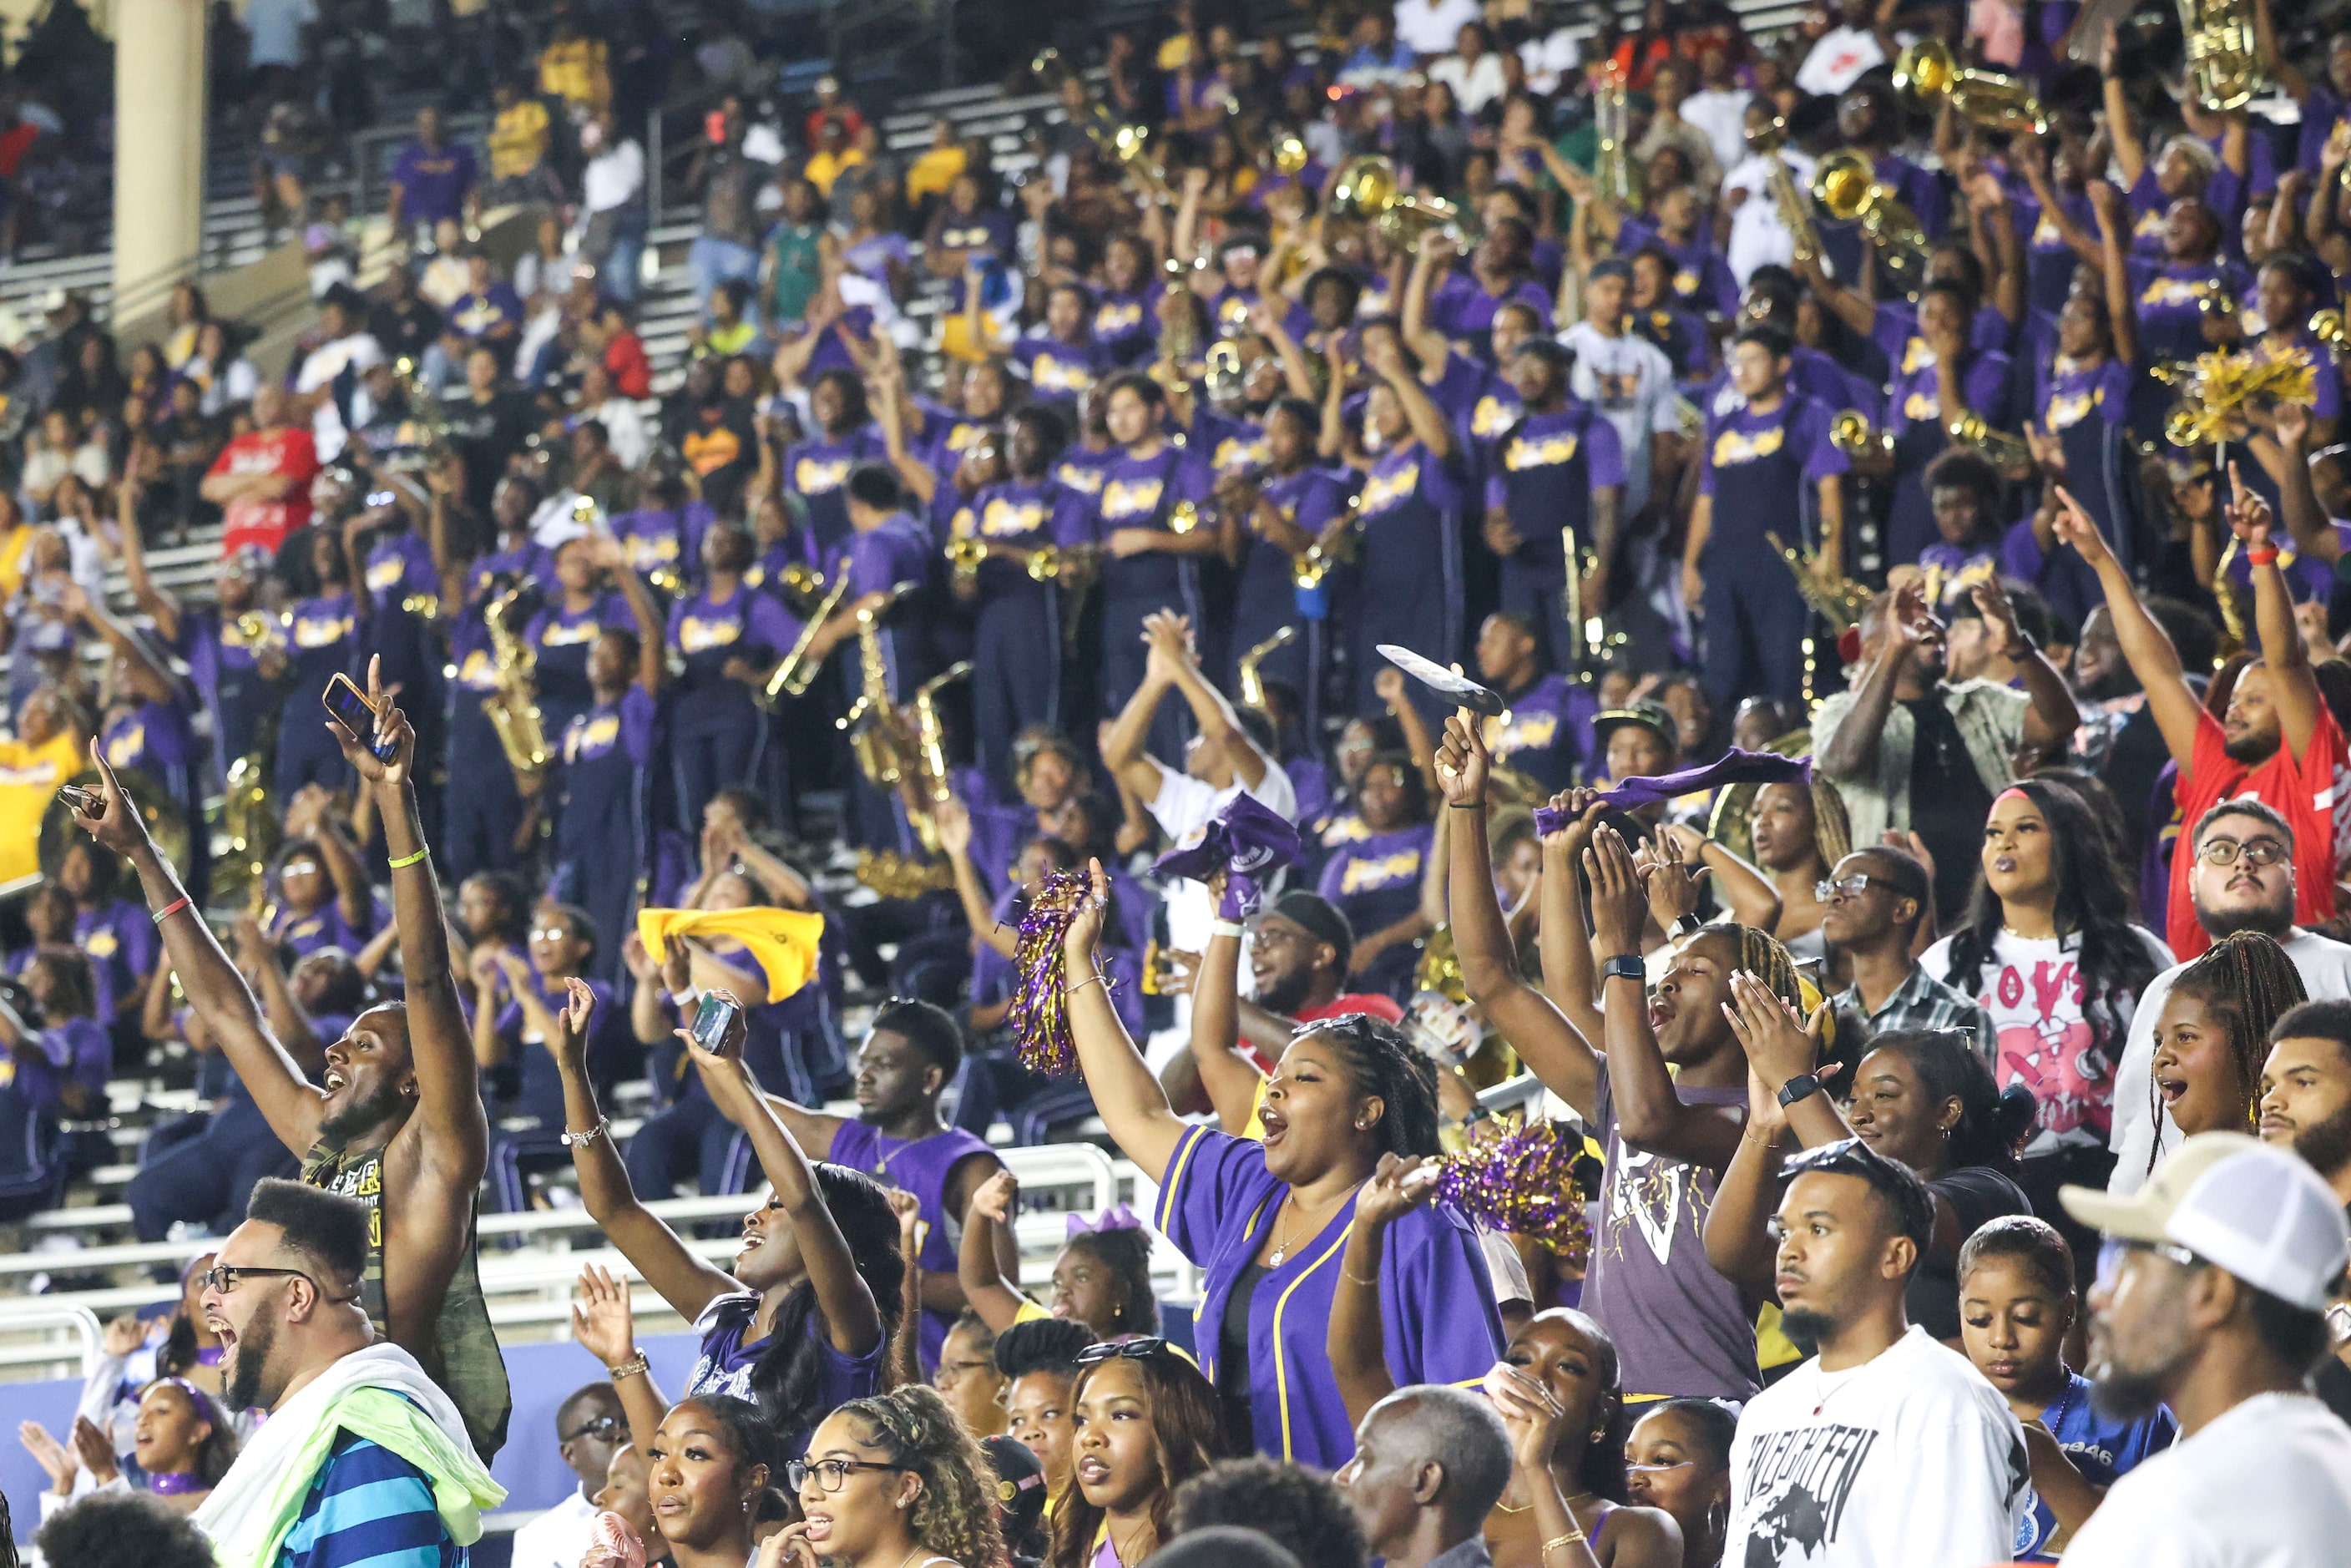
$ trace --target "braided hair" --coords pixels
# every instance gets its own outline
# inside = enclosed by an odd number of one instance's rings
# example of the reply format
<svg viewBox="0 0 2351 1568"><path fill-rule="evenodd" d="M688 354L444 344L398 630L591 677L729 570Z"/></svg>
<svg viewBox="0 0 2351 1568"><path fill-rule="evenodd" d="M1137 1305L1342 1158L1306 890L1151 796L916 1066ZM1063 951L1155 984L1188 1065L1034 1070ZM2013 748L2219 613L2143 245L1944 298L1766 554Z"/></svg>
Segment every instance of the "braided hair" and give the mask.
<svg viewBox="0 0 2351 1568"><path fill-rule="evenodd" d="M1834 783L1816 779L1808 786L1814 819L1814 833L1816 849L1823 865L1832 868L1852 852L1852 833L1848 814L1841 795Z"/></svg>
<svg viewBox="0 0 2351 1568"><path fill-rule="evenodd" d="M855 1267L875 1301L885 1344L893 1335L904 1311L904 1271L897 1219L879 1185L864 1174L830 1162L810 1162L817 1187L841 1232ZM758 1408L781 1435L808 1434L827 1412L819 1407L823 1353L817 1342L823 1330L813 1282L804 1279L786 1296L775 1317L768 1348L753 1365L748 1384Z"/></svg>
<svg viewBox="0 0 2351 1568"><path fill-rule="evenodd" d="M1769 933L1754 927L1734 923L1719 923L1707 925L1703 935L1723 938L1734 947L1731 958L1735 967L1748 971L1762 981L1773 993L1802 1015L1809 1015L1795 963L1785 946Z"/></svg>
<svg viewBox="0 0 2351 1568"><path fill-rule="evenodd" d="M2280 946L2266 935L2242 930L2219 940L2209 951L2179 970L2168 994L2193 996L2226 1024L2230 1039L2230 1055L2235 1075L2234 1094L2243 1112L2237 1119L2241 1130L2252 1130L2257 1105L2261 1068L2267 1053L2270 1032L2279 1017L2308 998L2300 973ZM2153 1124L2160 1129L2164 1112L2159 1091L2150 1074L2148 1090ZM2163 1140L2157 1138L2157 1150L2150 1150L2148 1169L2151 1173Z"/></svg>
<svg viewBox="0 0 2351 1568"><path fill-rule="evenodd" d="M2111 1055L2124 1030L2113 1001L2140 995L2158 968L2130 919L2125 878L2111 854L2109 835L2082 796L2064 785L2036 778L2021 780L2009 788L2025 794L2046 822L2052 877L2057 889L2053 921L2061 938L2079 936L2077 965L2085 1017L2098 1050ZM1991 960L2004 918L2004 905L1979 874L1963 925L1952 936L1944 981L1964 996L1976 997L1983 967Z"/></svg>
<svg viewBox="0 0 2351 1568"><path fill-rule="evenodd" d="M1315 1037L1335 1047L1359 1096L1381 1098L1385 1111L1375 1129L1384 1151L1404 1157L1432 1156L1439 1153L1437 1082L1435 1064L1394 1025L1354 1012L1313 1023L1294 1038Z"/></svg>
<svg viewBox="0 0 2351 1568"><path fill-rule="evenodd" d="M937 1392L920 1383L843 1404L836 1411L857 1423L861 1441L888 1452L888 1462L915 1475L923 1483L907 1519L909 1531L923 1551L971 1565L1005 1562L1005 1550L995 1497L993 1466Z"/></svg>

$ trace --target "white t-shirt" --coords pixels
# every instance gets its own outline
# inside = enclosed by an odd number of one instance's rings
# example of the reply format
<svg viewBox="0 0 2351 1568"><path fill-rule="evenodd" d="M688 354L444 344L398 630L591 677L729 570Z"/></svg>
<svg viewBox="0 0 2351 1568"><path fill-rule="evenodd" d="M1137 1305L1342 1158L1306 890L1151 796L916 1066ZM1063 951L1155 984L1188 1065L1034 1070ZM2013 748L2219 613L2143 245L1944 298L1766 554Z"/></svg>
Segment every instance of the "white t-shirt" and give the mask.
<svg viewBox="0 0 2351 1568"><path fill-rule="evenodd" d="M1745 114L1752 94L1742 89L1706 89L1689 95L1679 107L1680 118L1699 129L1707 137L1719 167L1728 171L1746 158Z"/></svg>
<svg viewBox="0 0 2351 1568"><path fill-rule="evenodd" d="M1559 335L1559 340L1576 355L1570 377L1571 394L1600 411L1615 430L1625 458L1625 495L1621 514L1629 518L1646 506L1651 480L1649 455L1655 433L1679 431L1674 402L1675 386L1671 361L1655 344L1626 330L1609 337L1587 321L1579 321Z"/></svg>
<svg viewBox="0 0 2351 1568"><path fill-rule="evenodd" d="M1833 96L1841 93L1867 70L1885 62L1886 58L1875 33L1868 29L1839 26L1823 36L1811 49L1795 78L1795 85L1807 94Z"/></svg>
<svg viewBox="0 0 2351 1568"><path fill-rule="evenodd" d="M1727 264L1742 289L1755 269L1763 265L1791 265L1794 251L1794 237L1782 220L1771 189L1766 161L1759 155L1748 155L1730 165L1723 183L1726 193L1734 190L1748 192L1747 199L1733 207L1726 256ZM1790 147L1781 152L1792 182L1800 191L1809 184L1816 161Z"/></svg>
<svg viewBox="0 0 2351 1568"><path fill-rule="evenodd" d="M1453 53L1461 26L1482 19L1482 8L1478 0L1396 0L1393 11L1398 38L1422 58Z"/></svg>
<svg viewBox="0 0 2351 1568"><path fill-rule="evenodd" d="M1500 55L1489 51L1473 67L1458 55L1437 61L1427 72L1431 79L1445 81L1453 91L1457 102L1464 115L1476 115L1508 92L1508 84Z"/></svg>
<svg viewBox="0 0 2351 1568"><path fill-rule="evenodd" d="M1525 69L1528 90L1546 97L1557 91L1563 75L1573 70L1581 62L1577 37L1562 26L1539 39L1531 38L1519 46L1519 55Z"/></svg>
<svg viewBox="0 0 2351 1568"><path fill-rule="evenodd" d="M2160 1155L2179 1146L2182 1136L2170 1117L2152 1105L2153 1032L2179 966L2157 976L2141 996L2116 1071L2110 1145L2117 1158L2107 1189L2115 1196L2129 1196L2140 1188ZM2301 975L2309 999L2351 999L2351 947L2296 926L2281 944Z"/></svg>
<svg viewBox="0 0 2351 1568"><path fill-rule="evenodd" d="M1160 788L1146 806L1174 846L1195 841L1217 812L1243 790L1238 783L1219 790L1204 781L1162 764ZM1172 885L1166 898L1170 946L1178 951L1205 952L1214 911L1206 884L1181 879ZM1261 780L1247 792L1293 823L1299 814L1294 788L1286 771L1278 764L1269 765Z"/></svg>
<svg viewBox="0 0 2351 1568"><path fill-rule="evenodd" d="M2245 1400L2123 1476L2063 1554L2064 1568L2310 1568L2344 1562L2351 1542L2351 1431L2313 1396L2268 1393Z"/></svg>
<svg viewBox="0 0 2351 1568"><path fill-rule="evenodd" d="M1892 1347L1862 1366L1824 1375L1815 1356L1753 1398L1741 1415L1730 1453L1732 1493L1722 1563L1742 1568L1970 1568L2009 1559L2028 1493L2027 1457L2021 1427L2003 1398L1966 1359L1914 1325Z"/></svg>
<svg viewBox="0 0 2351 1568"><path fill-rule="evenodd" d="M513 1533L511 1568L578 1568L588 1546L598 1511L577 1488L565 1500L517 1529Z"/></svg>
<svg viewBox="0 0 2351 1568"><path fill-rule="evenodd" d="M2104 1148L2108 1141L2116 1056L2112 1044L2127 1033L2137 998L2128 994L2089 1000L2109 1044L2101 1048L2085 1003L2082 978L2076 967L2081 936L2027 939L2002 930L1995 934L1991 958L1980 967L1974 987L1965 988L1991 1016L1999 1039L1993 1075L2001 1088L2020 1080L2033 1091L2041 1109L2026 1155L2051 1154L2066 1145ZM1921 957L1921 966L1938 982L1948 975L1952 936L1933 944ZM2170 950L2144 928L2132 926L2158 974L2177 964Z"/></svg>
<svg viewBox="0 0 2351 1568"><path fill-rule="evenodd" d="M640 468L649 453L650 438L642 410L634 401L622 397L614 397L601 403L590 415L605 425L611 453L623 467L632 472Z"/></svg>
<svg viewBox="0 0 2351 1568"><path fill-rule="evenodd" d="M340 411L329 391L345 368L360 374L386 359L381 344L371 333L363 330L321 345L305 359L294 388L298 394L329 392L313 411L313 434L318 460L323 465L333 462L341 453L349 439Z"/></svg>
<svg viewBox="0 0 2351 1568"><path fill-rule="evenodd" d="M588 212L599 212L617 208L635 199L644 184L644 159L637 141L623 138L584 164L582 171L582 198Z"/></svg>

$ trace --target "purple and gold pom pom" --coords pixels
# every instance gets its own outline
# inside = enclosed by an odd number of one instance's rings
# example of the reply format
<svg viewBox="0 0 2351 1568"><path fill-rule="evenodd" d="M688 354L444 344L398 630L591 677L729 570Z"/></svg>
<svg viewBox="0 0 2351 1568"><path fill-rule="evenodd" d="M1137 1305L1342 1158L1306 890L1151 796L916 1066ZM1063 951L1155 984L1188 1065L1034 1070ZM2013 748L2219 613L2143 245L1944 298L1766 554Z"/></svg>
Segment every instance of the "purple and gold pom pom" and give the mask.
<svg viewBox="0 0 2351 1568"><path fill-rule="evenodd" d="M1010 1004L1009 1019L1016 1035L1018 1060L1031 1071L1056 1077L1073 1075L1079 1067L1067 1009L1063 939L1090 891L1089 875L1081 870L1050 873L1020 921L1014 961L1019 986Z"/></svg>
<svg viewBox="0 0 2351 1568"><path fill-rule="evenodd" d="M1586 1224L1576 1166L1583 1147L1569 1130L1539 1121L1474 1143L1458 1152L1439 1157L1437 1197L1498 1231L1531 1236L1562 1255L1580 1248Z"/></svg>

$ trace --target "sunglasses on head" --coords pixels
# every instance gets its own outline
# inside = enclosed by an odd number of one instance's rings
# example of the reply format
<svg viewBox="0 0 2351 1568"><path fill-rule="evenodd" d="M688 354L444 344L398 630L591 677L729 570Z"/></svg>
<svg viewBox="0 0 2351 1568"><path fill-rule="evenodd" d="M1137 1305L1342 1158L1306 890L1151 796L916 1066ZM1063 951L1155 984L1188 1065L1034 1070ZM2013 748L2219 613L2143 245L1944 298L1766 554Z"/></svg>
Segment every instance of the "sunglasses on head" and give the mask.
<svg viewBox="0 0 2351 1568"><path fill-rule="evenodd" d="M1099 1343L1084 1347L1076 1354L1075 1363L1081 1367L1097 1364L1113 1359L1146 1361L1169 1348L1169 1342L1161 1337L1139 1337L1117 1343Z"/></svg>

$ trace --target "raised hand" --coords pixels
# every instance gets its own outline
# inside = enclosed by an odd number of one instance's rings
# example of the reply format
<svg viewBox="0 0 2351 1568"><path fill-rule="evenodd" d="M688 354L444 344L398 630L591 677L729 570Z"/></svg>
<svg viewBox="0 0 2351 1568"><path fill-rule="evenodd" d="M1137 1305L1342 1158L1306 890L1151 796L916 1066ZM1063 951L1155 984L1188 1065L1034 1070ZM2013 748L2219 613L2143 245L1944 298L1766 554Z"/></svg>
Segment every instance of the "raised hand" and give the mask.
<svg viewBox="0 0 2351 1568"><path fill-rule="evenodd" d="M1436 767L1440 787L1448 807L1470 808L1483 805L1491 759L1480 732L1479 716L1463 708L1446 720L1443 737L1437 751Z"/></svg>
<svg viewBox="0 0 2351 1568"><path fill-rule="evenodd" d="M609 1368L623 1365L635 1358L632 1311L627 1284L599 1265L584 1267L578 1281L579 1298L570 1307L574 1341Z"/></svg>
<svg viewBox="0 0 2351 1568"><path fill-rule="evenodd" d="M2095 570L2115 560L2112 551L2092 518L2064 487L2061 486L2054 488L2062 508L2053 523L2058 537Z"/></svg>
<svg viewBox="0 0 2351 1568"><path fill-rule="evenodd" d="M1578 787L1556 793L1549 803L1552 810L1565 813L1565 826L1541 838L1545 849L1563 853L1578 860L1589 844L1592 833L1604 810L1597 790Z"/></svg>
<svg viewBox="0 0 2351 1568"><path fill-rule="evenodd" d="M1010 1170L999 1170L984 1181L982 1186L975 1191L969 1204L969 1210L1000 1225L1010 1224L1019 1195L1019 1179Z"/></svg>
<svg viewBox="0 0 2351 1568"><path fill-rule="evenodd" d="M331 716L325 721L346 758L361 779L379 787L395 789L407 786L413 778L415 733L402 712L394 705L381 680L380 657L370 658L366 696L376 716L372 735L360 737ZM389 743L392 754L388 760L377 755L374 747Z"/></svg>
<svg viewBox="0 0 2351 1568"><path fill-rule="evenodd" d="M114 1479L120 1473L117 1457L110 1437L85 1415L76 1415L70 1436L76 1458L99 1484L103 1485Z"/></svg>
<svg viewBox="0 0 2351 1568"><path fill-rule="evenodd" d="M883 1196L898 1223L902 1252L912 1252L916 1247L921 1227L920 1199L914 1194L896 1187L884 1187Z"/></svg>
<svg viewBox="0 0 2351 1568"><path fill-rule="evenodd" d="M594 1008L594 994L585 981L576 977L566 979L566 998L557 1016L557 1037L547 1044L559 1064L567 1064L571 1071L584 1072L588 1030Z"/></svg>
<svg viewBox="0 0 2351 1568"><path fill-rule="evenodd" d="M1406 700L1406 686L1405 674L1392 665L1379 670L1374 675L1374 692L1392 715L1397 713L1400 704Z"/></svg>
<svg viewBox="0 0 2351 1568"><path fill-rule="evenodd" d="M2009 595L1995 579L1970 585L1970 594L1981 617L2000 632L1998 646L2003 649L2016 646L2020 640L2020 630Z"/></svg>
<svg viewBox="0 0 2351 1568"><path fill-rule="evenodd" d="M1560 1403L1540 1381L1516 1366L1502 1362L1492 1368L1483 1380L1483 1389L1503 1421L1510 1439L1514 1463L1524 1473L1541 1479L1541 1484L1554 1484L1549 1473L1549 1463L1565 1412Z"/></svg>
<svg viewBox="0 0 2351 1568"><path fill-rule="evenodd" d="M1402 1158L1393 1154L1383 1154L1373 1175L1358 1194L1354 1220L1359 1227L1381 1227L1433 1200L1439 1173L1433 1162L1420 1157Z"/></svg>
<svg viewBox="0 0 2351 1568"><path fill-rule="evenodd" d="M1813 1071L1820 1058L1830 1005L1823 999L1808 1020L1750 971L1736 970L1729 981L1733 1000L1722 1004L1723 1012L1753 1071L1775 1092L1791 1079Z"/></svg>
<svg viewBox="0 0 2351 1568"><path fill-rule="evenodd" d="M737 998L730 992L721 989L705 993L721 1001L736 1004L736 1009L726 1030L715 1049L705 1049L690 1027L674 1031L684 1043L691 1058L697 1067L710 1067L740 1062L747 1035L747 1016Z"/></svg>
<svg viewBox="0 0 2351 1568"><path fill-rule="evenodd" d="M1656 841L1642 843L1634 853L1635 869L1646 886L1649 912L1662 928L1669 929L1677 921L1694 914L1698 905L1702 883L1711 873L1710 868L1701 865L1693 866L1681 859L1672 847L1662 847Z"/></svg>
<svg viewBox="0 0 2351 1568"><path fill-rule="evenodd" d="M961 859L967 857L973 838L973 825L968 808L961 798L952 797L934 804L932 815L939 831L941 846L951 858Z"/></svg>
<svg viewBox="0 0 2351 1568"><path fill-rule="evenodd" d="M105 1326L102 1336L102 1347L106 1354L116 1357L123 1357L134 1354L145 1345L147 1335L147 1324L133 1314L127 1313L109 1322Z"/></svg>
<svg viewBox="0 0 2351 1568"><path fill-rule="evenodd" d="M1099 859L1088 860L1090 885L1062 938L1066 984L1077 984L1097 973L1097 952L1107 909L1110 887Z"/></svg>
<svg viewBox="0 0 2351 1568"><path fill-rule="evenodd" d="M1650 905L1630 850L1614 827L1603 822L1593 830L1591 845L1583 854L1583 867L1590 888L1595 946L1603 957L1641 954L1643 925Z"/></svg>
<svg viewBox="0 0 2351 1568"><path fill-rule="evenodd" d="M2269 546L2275 517L2266 499L2245 486L2238 462L2230 462L2229 473L2232 496L2228 513L2231 528L2248 550L2266 549Z"/></svg>
<svg viewBox="0 0 2351 1568"><path fill-rule="evenodd" d="M138 810L125 799L115 773L103 756L96 738L89 743L89 757L100 779L99 809L94 812L75 811L75 821L94 841L119 854L129 856L152 847L148 833Z"/></svg>

